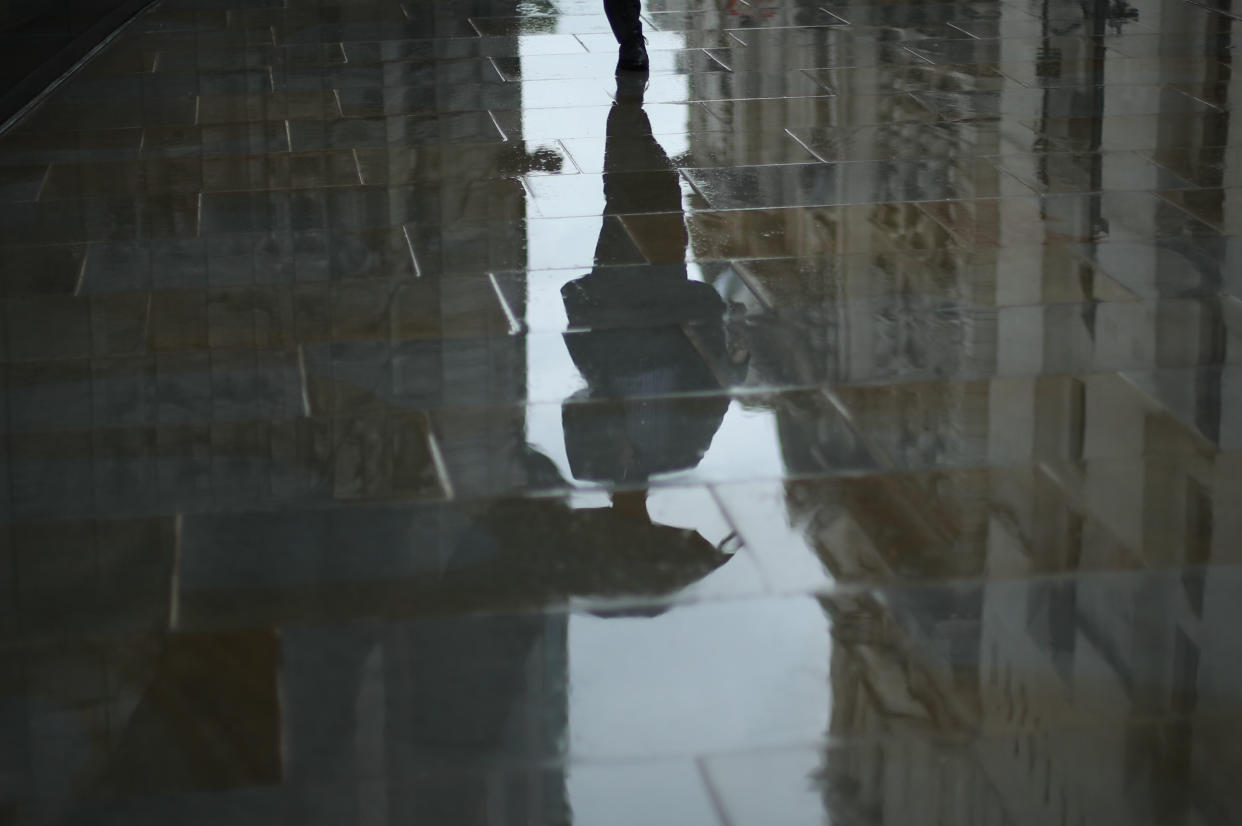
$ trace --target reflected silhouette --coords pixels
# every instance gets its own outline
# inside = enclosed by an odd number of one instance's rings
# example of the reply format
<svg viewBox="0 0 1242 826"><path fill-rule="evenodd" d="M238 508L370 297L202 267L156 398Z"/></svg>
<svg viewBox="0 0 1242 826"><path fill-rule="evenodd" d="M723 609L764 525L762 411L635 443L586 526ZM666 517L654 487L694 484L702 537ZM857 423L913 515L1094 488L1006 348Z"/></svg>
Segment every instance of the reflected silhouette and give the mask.
<svg viewBox="0 0 1242 826"><path fill-rule="evenodd" d="M570 470L576 479L622 486L611 493L612 507L597 513L599 537L621 536L629 570L649 570L649 587L673 588L706 574L729 558L697 533L651 522L646 505L646 482L654 475L692 469L703 459L730 403L726 396L684 396L722 389L721 373L730 363L723 320L727 305L708 284L690 280L684 260L688 241L677 174L654 135L642 104L647 80L641 76L619 75L615 100L607 119L603 182L606 214L648 213L663 217L650 228L664 246L682 249L682 264L596 268L561 288L570 329L564 336L569 354L588 385L563 403L562 421ZM608 241L601 230L596 259ZM685 327L694 326L693 341Z"/></svg>
<svg viewBox="0 0 1242 826"><path fill-rule="evenodd" d="M662 249L681 249L680 264L633 267L595 267L592 272L563 286L562 295L571 331L564 335L569 353L588 385L564 404L562 417L571 472L580 480L642 486L653 475L691 469L701 461L722 421L730 400L724 395L686 397L720 390L746 371L744 359L731 356L724 321L727 305L710 285L690 279L684 259L689 240L681 205L679 178L662 146L655 140L643 103L645 78L619 76L615 103L608 114L603 177L606 214L644 213L653 219L646 230ZM607 241L602 231L596 257Z"/></svg>

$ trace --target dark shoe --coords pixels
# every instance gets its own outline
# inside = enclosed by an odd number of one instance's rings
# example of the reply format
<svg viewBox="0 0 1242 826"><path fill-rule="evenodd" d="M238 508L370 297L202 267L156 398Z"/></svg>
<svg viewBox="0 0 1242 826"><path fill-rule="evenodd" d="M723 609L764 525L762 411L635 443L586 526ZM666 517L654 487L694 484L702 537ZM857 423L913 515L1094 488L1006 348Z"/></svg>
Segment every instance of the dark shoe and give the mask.
<svg viewBox="0 0 1242 826"><path fill-rule="evenodd" d="M644 96L649 77L645 72L637 72L627 71L618 73L616 77L616 90L615 99L617 103L624 104L642 106L644 101Z"/></svg>
<svg viewBox="0 0 1242 826"><path fill-rule="evenodd" d="M646 40L641 34L621 42L619 49L619 59L616 67L617 71L639 71L644 72L649 69L649 61L645 46Z"/></svg>

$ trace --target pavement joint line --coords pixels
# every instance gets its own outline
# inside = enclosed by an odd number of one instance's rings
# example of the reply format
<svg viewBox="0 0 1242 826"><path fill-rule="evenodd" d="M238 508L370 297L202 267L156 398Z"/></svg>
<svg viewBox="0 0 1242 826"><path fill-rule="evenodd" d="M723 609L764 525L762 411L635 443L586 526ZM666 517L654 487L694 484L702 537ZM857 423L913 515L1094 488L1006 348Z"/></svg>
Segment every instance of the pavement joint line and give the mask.
<svg viewBox="0 0 1242 826"><path fill-rule="evenodd" d="M523 326L504 295L502 290L494 273L488 273L488 279L504 314L508 325L510 335L518 335L522 330Z"/></svg>
<svg viewBox="0 0 1242 826"><path fill-rule="evenodd" d="M416 254L412 237L410 233L408 225L402 225L402 232L414 272L416 278L421 278L422 274L421 268Z"/></svg>
<svg viewBox="0 0 1242 826"><path fill-rule="evenodd" d="M426 436L429 453L436 471L438 481L446 500L455 500L456 494L449 473L447 464L434 431L428 423Z"/></svg>

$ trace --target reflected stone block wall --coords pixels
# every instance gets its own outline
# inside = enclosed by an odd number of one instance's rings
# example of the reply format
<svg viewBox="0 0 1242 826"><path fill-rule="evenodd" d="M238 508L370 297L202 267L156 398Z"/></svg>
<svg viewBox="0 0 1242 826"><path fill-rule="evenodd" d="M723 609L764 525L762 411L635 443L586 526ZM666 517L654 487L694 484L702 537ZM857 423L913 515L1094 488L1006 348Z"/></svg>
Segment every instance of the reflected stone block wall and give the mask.
<svg viewBox="0 0 1242 826"><path fill-rule="evenodd" d="M1188 817L1223 823L1238 818L1223 767L1238 765L1236 733L1210 710L1226 679L1237 679L1238 652L1209 574L1199 569L1184 580L1136 581L1105 594L1068 581L1023 593L999 587L967 609L933 611L916 636L892 631L912 625L887 605L834 607L833 716L829 734L926 732L930 740L825 750L822 777L826 811L846 822L945 821L959 823L1153 823ZM1088 198L1066 213L1053 201L1043 207L1050 234L1014 249L1024 219L1004 203L828 209L818 225L780 225L779 214L703 214L689 224L734 240L737 258L764 258L764 238L777 233L817 262L786 262L805 306L817 311L812 335L791 335L779 330L755 333L751 383L830 383L902 376L966 377L1081 371L1130 347L1135 370L1210 361L1225 333L1218 309L1197 302L1117 309L1091 264L1071 264L1056 247L1075 243L1088 261L1113 261L1121 250L1094 247L1101 214ZM905 501L906 510L876 513L865 497L831 513L813 502L803 511L791 486L789 521L824 536L822 559L838 578L872 570L904 520L938 523L960 542L953 558L927 565L938 573L1024 577L1102 569L1191 566L1238 561L1236 549L1214 542L1204 513L1228 520L1242 502L1238 461L1208 451L1160 414L1145 393L1176 401L1220 447L1235 437L1216 423L1237 421L1236 388L1221 388L1219 370L1202 376L1155 378L1156 387L1051 376L938 386L935 392L876 389L864 409L899 426L874 428L881 434L920 434L918 441L873 441L901 467L931 468L973 455L994 462L1043 462L1059 491L1083 503L1123 545L1113 545L1088 521L1049 512L1042 484L1016 487L998 502L996 481L951 495L912 482L883 501ZM1036 127L1042 146L977 145L968 123L949 126L934 155L950 158L1049 151L1049 142L1088 154L1130 145L1085 111L1105 103L1089 89L1056 97L1057 79L1102 60L1082 39L1058 39L1051 30L1034 72L1047 79L1048 102ZM841 70L836 101L811 107L818 120L802 123L799 99L772 85L744 91L769 100L752 108L765 121L826 128L919 119L918 111L866 111L869 89L849 88L864 72ZM1228 115L1184 118L1155 117L1157 155L1191 168L1237 142L1228 132ZM776 130L752 134L744 121L721 127L699 112L687 165L754 164L751 142ZM768 85L783 74L780 48L738 54L737 76L705 74L690 78L696 98L738 97L745 72L761 72ZM944 651L944 670L919 673L902 652L916 644ZM922 156L896 127L884 130L876 152L884 157ZM1217 61L1205 61L1196 86L1226 100L1233 95ZM915 68L933 75L943 91L971 91L978 78L941 67ZM923 325L936 303L918 296L956 299L980 311ZM1159 1L1138 8L1157 31L1175 23L1179 4ZM1100 716L1075 729L1048 729L1070 709L1096 709ZM789 419L781 429L795 456L813 439ZM1083 20L1080 3L1040 10L1052 21ZM781 262L747 261L741 271L780 278ZM956 198L971 199L978 172L970 169L953 191ZM1141 458L1114 459L1123 440L1144 445ZM1160 721L1202 708L1194 724L1178 727ZM1178 784L1203 791L1197 816ZM1146 297L1171 295L1152 270ZM1238 203L1222 190L1216 215L1231 215ZM822 196L829 182L807 176L806 190ZM764 360L765 334L774 350L800 357ZM1169 262L1195 267L1170 240ZM866 314L856 308L875 294L890 296ZM1073 312L1049 305L1059 300L1080 302ZM901 74L892 72L888 92L901 91ZM948 765L956 786L936 783ZM933 263L913 250L940 249ZM783 306L799 306L798 297L782 295ZM1217 32L1192 32L1210 43ZM952 345L935 340L951 329Z"/></svg>
<svg viewBox="0 0 1242 826"><path fill-rule="evenodd" d="M449 277L480 259L523 266L523 187L467 189L452 182L505 166L510 146L495 139L462 169L440 165L441 180L427 181L429 143L461 139L451 118L431 124L399 114L411 101L424 100L429 111L452 110L451 96L486 94L485 61L436 62L409 76L414 86L378 86L375 98L343 96L340 106L387 112L382 150L361 153L356 165L379 187L312 200L281 193L203 215L270 217L270 233L234 232L223 222L199 239L98 244L69 249L95 308L128 311L99 279L119 270L144 277L157 322L137 338L142 357L63 365L60 400L23 395L22 364L7 371L21 444L5 454L4 514L22 521L1 535L22 576L4 586L20 598L0 611L28 651L0 668L0 712L22 715L8 730L27 734L4 751L22 758L6 779L25 778L1 795L39 808L83 792L87 800L123 800L132 793L250 790L258 811L281 812L287 800L340 813L345 823L380 805L396 814L435 799L445 822L468 822L479 796L498 795L542 822L564 822L563 780L547 771L498 793L437 779L388 785L384 779L441 770L427 755L456 749L473 784L488 759L531 760L554 749L566 727L564 618L472 628L470 639L449 640L399 625L380 627L354 620L421 599L409 577L436 575L450 565L472 520L441 523L442 535L413 537L401 505L445 493L428 438L428 406L505 404L525 397L525 351L513 338L493 346L482 336L496 317L496 295L485 280ZM512 404L509 421L444 430L443 459L487 479L525 475L522 407ZM306 169L281 169L275 156L257 155L241 173L257 191L283 188ZM282 8L287 37L310 47L331 35L318 27L320 6ZM469 698L468 710L488 709L491 719L454 719L451 699L461 686L483 679L489 696ZM426 36L461 25L471 9L427 3ZM338 66L279 67L291 87L321 84ZM444 644L473 649L485 674L453 673ZM89 421L54 421L56 443L25 412L50 406ZM4 265L39 274L59 272L65 262L5 259ZM298 135L306 144L320 138L330 159L336 121L326 116L317 134ZM323 216L311 230L294 228L288 214ZM75 813L38 810L52 822L75 822ZM503 6L479 2L477 14L504 15ZM236 151L259 150L254 133ZM31 387L47 386L48 376L31 374Z"/></svg>

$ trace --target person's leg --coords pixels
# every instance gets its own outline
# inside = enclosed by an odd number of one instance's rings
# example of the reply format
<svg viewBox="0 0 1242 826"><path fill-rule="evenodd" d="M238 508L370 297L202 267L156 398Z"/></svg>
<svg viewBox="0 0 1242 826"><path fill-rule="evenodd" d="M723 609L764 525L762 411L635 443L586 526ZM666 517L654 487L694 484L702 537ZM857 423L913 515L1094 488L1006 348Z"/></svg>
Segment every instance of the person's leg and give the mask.
<svg viewBox="0 0 1242 826"><path fill-rule="evenodd" d="M604 8L614 35L619 45L619 60L616 69L628 71L645 71L649 67L640 17L640 0L604 0Z"/></svg>

